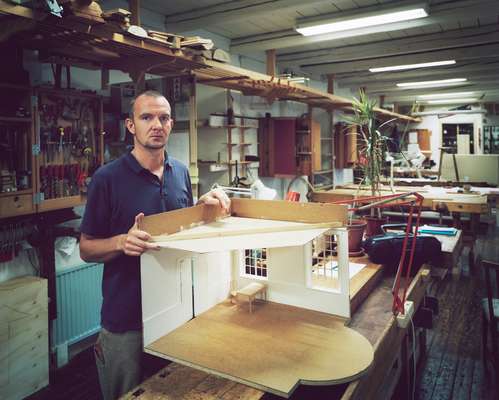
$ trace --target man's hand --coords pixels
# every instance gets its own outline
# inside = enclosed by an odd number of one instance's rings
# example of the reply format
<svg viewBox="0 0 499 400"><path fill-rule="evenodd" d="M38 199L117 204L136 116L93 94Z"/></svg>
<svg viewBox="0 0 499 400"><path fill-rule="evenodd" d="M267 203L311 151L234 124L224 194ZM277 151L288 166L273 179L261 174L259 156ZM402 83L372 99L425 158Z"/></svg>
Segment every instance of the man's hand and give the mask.
<svg viewBox="0 0 499 400"><path fill-rule="evenodd" d="M222 208L224 212L228 214L230 211L230 199L223 190L219 189L213 189L200 197L197 204L218 205Z"/></svg>
<svg viewBox="0 0 499 400"><path fill-rule="evenodd" d="M135 223L130 229L127 234L122 235L121 239L119 243L120 250L125 254L131 256L139 256L148 250L159 250L160 248L157 244L148 242L151 238L150 234L140 229L144 216L142 212L135 217Z"/></svg>

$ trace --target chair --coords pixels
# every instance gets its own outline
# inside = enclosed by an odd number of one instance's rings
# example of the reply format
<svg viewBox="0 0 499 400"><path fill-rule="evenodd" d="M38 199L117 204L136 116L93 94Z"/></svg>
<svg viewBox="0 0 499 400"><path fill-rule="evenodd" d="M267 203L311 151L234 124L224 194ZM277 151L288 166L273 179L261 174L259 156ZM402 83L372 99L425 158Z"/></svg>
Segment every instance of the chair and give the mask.
<svg viewBox="0 0 499 400"><path fill-rule="evenodd" d="M484 278L487 297L482 299L482 343L483 359L485 368L487 371L487 358L492 355L491 363L495 371L496 382L499 382L499 359L498 340L499 304L499 263L483 260L481 264L484 271ZM492 354L488 351L488 341L489 335L491 340ZM495 289L493 280L495 274Z"/></svg>

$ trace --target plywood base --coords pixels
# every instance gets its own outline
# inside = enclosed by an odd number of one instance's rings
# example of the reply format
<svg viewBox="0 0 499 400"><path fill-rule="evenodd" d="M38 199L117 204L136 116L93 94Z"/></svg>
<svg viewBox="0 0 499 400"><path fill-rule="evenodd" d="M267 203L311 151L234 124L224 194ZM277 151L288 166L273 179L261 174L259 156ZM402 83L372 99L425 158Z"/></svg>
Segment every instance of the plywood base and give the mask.
<svg viewBox="0 0 499 400"><path fill-rule="evenodd" d="M354 380L366 372L373 360L373 347L363 336L344 325L345 320L322 313L270 302L256 302L254 313L250 314L229 302L225 302L216 306L144 348L146 352L263 390L288 398L300 383L311 385L326 385L337 384Z"/></svg>

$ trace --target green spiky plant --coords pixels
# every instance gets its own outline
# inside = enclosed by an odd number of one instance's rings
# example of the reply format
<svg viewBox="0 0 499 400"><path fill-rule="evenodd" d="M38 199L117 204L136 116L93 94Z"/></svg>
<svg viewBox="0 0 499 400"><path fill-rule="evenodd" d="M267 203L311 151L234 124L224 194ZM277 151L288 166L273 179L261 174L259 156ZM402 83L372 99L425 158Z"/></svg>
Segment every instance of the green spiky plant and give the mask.
<svg viewBox="0 0 499 400"><path fill-rule="evenodd" d="M369 99L362 89L359 93L359 98L352 99L352 106L354 114L351 116L344 116L349 128L355 128L359 143L358 149L359 155L359 163L363 170L363 177L359 185L369 184L373 196L380 194L381 177L387 146L387 141L391 139L382 133L382 128L397 119L393 118L378 125L376 106L376 101Z"/></svg>
<svg viewBox="0 0 499 400"><path fill-rule="evenodd" d="M375 196L380 194L380 189L382 172L387 146L387 141L391 139L382 133L382 129L392 122L396 120L396 118L386 121L380 124L376 117L376 100L370 100L363 90L359 90L359 98L352 99L352 106L354 114L351 116L344 116L349 128L355 128L359 143L358 149L359 157L359 164L362 168L363 172L363 176L359 186L359 191L364 184L370 185L371 195ZM375 210L371 209L372 215L374 215Z"/></svg>

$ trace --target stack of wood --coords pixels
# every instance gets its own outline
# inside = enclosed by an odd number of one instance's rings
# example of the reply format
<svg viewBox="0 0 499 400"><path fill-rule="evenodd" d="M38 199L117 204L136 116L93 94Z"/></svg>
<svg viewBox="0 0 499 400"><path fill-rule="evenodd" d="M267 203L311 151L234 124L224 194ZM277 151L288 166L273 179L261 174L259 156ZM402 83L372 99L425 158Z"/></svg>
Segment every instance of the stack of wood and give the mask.
<svg viewBox="0 0 499 400"><path fill-rule="evenodd" d="M182 36L177 35L170 33L152 30L148 30L148 36L152 39L156 41L160 42L174 48L179 49L180 49L181 45L181 41L185 38Z"/></svg>
<svg viewBox="0 0 499 400"><path fill-rule="evenodd" d="M210 39L202 38L198 36L194 36L190 37L185 37L181 42L181 46L183 47L187 47L204 50L208 50L212 49L214 45L212 40Z"/></svg>
<svg viewBox="0 0 499 400"><path fill-rule="evenodd" d="M130 19L131 13L127 10L120 8L116 8L118 9L113 9L102 13L102 17L106 20L107 23L114 26L119 30L127 31L130 26Z"/></svg>

